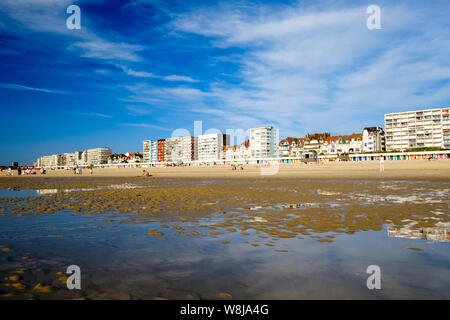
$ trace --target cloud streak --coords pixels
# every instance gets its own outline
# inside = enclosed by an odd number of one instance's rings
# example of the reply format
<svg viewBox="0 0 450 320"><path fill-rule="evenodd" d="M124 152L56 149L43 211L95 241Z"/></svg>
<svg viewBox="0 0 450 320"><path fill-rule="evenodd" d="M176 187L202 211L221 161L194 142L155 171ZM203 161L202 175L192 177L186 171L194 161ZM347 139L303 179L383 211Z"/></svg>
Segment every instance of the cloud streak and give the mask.
<svg viewBox="0 0 450 320"><path fill-rule="evenodd" d="M64 91L58 90L49 89L32 87L17 84L9 83L0 83L0 87L2 88L9 89L17 90L34 91L46 93L55 94L66 95L70 93Z"/></svg>

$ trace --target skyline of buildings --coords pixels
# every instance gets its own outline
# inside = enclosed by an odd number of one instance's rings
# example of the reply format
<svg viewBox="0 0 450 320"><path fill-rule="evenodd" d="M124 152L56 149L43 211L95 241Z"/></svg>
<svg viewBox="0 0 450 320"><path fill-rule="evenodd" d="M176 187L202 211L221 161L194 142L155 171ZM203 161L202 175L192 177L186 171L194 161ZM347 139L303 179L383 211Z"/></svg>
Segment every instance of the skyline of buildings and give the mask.
<svg viewBox="0 0 450 320"><path fill-rule="evenodd" d="M415 148L433 148L450 149L450 124L448 108L437 108L395 113L384 114L386 133L382 127L365 127L361 133L331 136L329 132L308 134L302 138L287 137L279 142L279 130L272 126L249 128L249 139L238 145L230 145L230 135L221 133L194 136L176 137L163 139L143 140L142 145L142 153L132 153L133 159L129 155L113 154L111 148L106 147L40 157L35 163L38 166L98 165L126 161L148 163L185 163L195 161L202 161L209 162L213 161L264 158L292 157L309 158L325 157L329 159L336 159L343 155L363 153L369 153L389 151L403 151Z"/></svg>

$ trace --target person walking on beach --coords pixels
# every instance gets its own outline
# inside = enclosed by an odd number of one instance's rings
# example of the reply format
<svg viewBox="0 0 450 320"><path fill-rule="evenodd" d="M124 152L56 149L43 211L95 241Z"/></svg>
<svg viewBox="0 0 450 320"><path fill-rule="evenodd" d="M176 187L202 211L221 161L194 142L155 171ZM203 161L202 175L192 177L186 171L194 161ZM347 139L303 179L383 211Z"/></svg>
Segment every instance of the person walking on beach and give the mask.
<svg viewBox="0 0 450 320"><path fill-rule="evenodd" d="M380 164L380 172L383 172L384 170L384 156L380 156L380 160L379 158Z"/></svg>

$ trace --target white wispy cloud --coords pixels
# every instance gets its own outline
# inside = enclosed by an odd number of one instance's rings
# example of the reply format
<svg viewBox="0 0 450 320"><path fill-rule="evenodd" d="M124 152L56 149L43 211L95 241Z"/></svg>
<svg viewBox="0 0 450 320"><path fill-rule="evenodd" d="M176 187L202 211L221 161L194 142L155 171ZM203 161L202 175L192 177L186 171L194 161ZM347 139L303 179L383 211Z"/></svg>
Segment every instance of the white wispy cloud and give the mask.
<svg viewBox="0 0 450 320"><path fill-rule="evenodd" d="M77 114L83 116L91 117L106 118L112 118L114 117L110 115L97 112L78 112L74 111L71 113Z"/></svg>
<svg viewBox="0 0 450 320"><path fill-rule="evenodd" d="M53 94L64 94L62 95L69 94L66 91L50 89L41 88L31 87L23 85L16 84L10 83L0 83L0 87L8 89L20 90L33 91L48 93Z"/></svg>
<svg viewBox="0 0 450 320"><path fill-rule="evenodd" d="M122 123L119 125L124 126L130 127L145 128L153 129L165 131L169 131L173 130L169 128L156 125L147 123Z"/></svg>
<svg viewBox="0 0 450 320"><path fill-rule="evenodd" d="M98 39L88 39L79 42L75 42L70 48L79 48L83 50L82 57L96 58L104 60L132 61L139 61L143 59L136 52L142 51L145 47L143 46L124 43L116 43L97 38Z"/></svg>
<svg viewBox="0 0 450 320"><path fill-rule="evenodd" d="M122 41L111 40L102 35L101 31L95 30L94 26L89 20L89 16L84 14L81 3L81 11L82 19L81 30L69 30L66 26L66 8L74 2L70 0L5 0L0 3L0 11L4 13L7 17L11 19L11 24L5 24L2 29L11 33L20 32L24 30L39 33L50 33L67 37L73 42L66 48L70 51L76 51L80 56L102 60L131 61L135 62L143 60L139 52L146 46L127 43Z"/></svg>
<svg viewBox="0 0 450 320"><path fill-rule="evenodd" d="M177 82L177 81L182 82L198 82L198 80L193 79L187 76L177 75L161 76L145 71L138 71L131 69L128 67L124 65L115 65L119 68L125 73L130 76L141 78L151 78L164 79L162 80Z"/></svg>
<svg viewBox="0 0 450 320"><path fill-rule="evenodd" d="M252 122L276 123L281 127L293 131L330 130L330 126L336 131L362 130L364 125L382 125L383 113L415 108L436 107L449 104L450 98L449 84L450 76L450 49L447 31L449 8L444 6L441 10L411 5L402 5L382 4L382 30L367 30L365 7L359 5L336 9L328 9L298 5L275 10L270 6L259 6L241 9L232 5L222 4L217 7L202 8L178 15L169 26L174 32L200 35L219 48L237 47L243 52L233 58L239 69L237 75L241 81L237 84L222 82L211 83L210 88L192 95L201 102L214 97L223 112L221 116L232 121L237 115L256 119ZM218 106L205 103L198 111L213 112Z"/></svg>
<svg viewBox="0 0 450 320"><path fill-rule="evenodd" d="M198 82L198 80L193 79L187 76L175 75L168 75L170 76L165 76L161 77L165 80L170 81L192 82Z"/></svg>
<svg viewBox="0 0 450 320"><path fill-rule="evenodd" d="M138 116L146 115L151 113L151 111L147 108L137 106L129 105L128 105L124 107L128 112L129 110L129 115Z"/></svg>

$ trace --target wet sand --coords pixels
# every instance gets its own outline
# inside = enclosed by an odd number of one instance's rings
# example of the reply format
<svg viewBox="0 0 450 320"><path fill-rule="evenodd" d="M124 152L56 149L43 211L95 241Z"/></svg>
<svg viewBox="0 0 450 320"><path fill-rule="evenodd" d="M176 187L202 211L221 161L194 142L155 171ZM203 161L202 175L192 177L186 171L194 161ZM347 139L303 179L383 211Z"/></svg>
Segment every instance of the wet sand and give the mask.
<svg viewBox="0 0 450 320"><path fill-rule="evenodd" d="M197 178L201 179L208 178L247 179L252 178L275 179L283 178L290 179L346 179L395 180L419 180L450 181L450 160L433 160L385 161L385 171L380 173L378 161L348 162L332 162L321 164L314 163L306 164L280 164L278 168L265 165L244 165L244 170L233 171L230 166L175 167L168 167L146 168L154 178ZM142 168L105 168L103 169L94 169L93 177L134 177L142 175ZM74 177L73 170L48 170L46 177ZM83 177L90 176L88 170L84 169L81 175L76 175ZM0 177L6 177L6 171L0 173Z"/></svg>
<svg viewBox="0 0 450 320"><path fill-rule="evenodd" d="M408 180L340 178L302 179L263 177L251 178L249 171L234 172L227 168L162 168L160 174L173 170L199 172L229 170L227 173L248 175L244 179L216 178L200 179L162 177L155 173L155 178L99 175L91 177L76 176L16 177L0 179L0 288L1 299L217 299L230 296L234 299L383 298L449 298L450 284L442 280L450 277L449 225L450 185L441 169L441 179ZM365 288L365 268L371 264L380 264L386 275L385 290L376 294ZM72 264L81 265L83 272L83 291L69 291L65 286L65 268ZM342 173L351 174L355 164L342 163ZM430 175L436 163L421 162ZM326 166L305 165L318 171L327 170ZM295 168L285 166L284 174ZM133 170L118 170L133 175Z"/></svg>

